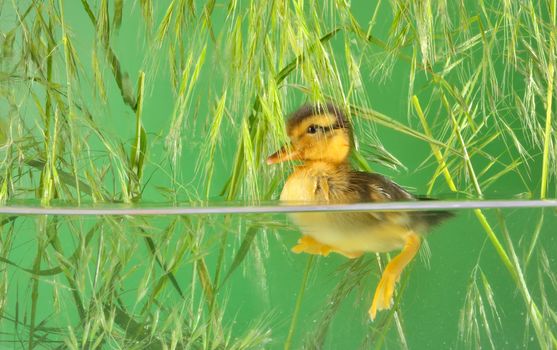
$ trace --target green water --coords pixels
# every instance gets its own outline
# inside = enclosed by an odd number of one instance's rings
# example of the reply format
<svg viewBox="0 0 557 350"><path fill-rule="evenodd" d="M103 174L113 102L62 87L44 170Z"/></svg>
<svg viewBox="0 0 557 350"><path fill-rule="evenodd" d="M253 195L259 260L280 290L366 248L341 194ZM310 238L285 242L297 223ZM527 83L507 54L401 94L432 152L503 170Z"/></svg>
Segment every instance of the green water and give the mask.
<svg viewBox="0 0 557 350"><path fill-rule="evenodd" d="M91 346L99 339L103 348L162 348L177 340L177 348L252 348L282 349L290 333L291 348L406 348L417 349L440 348L540 348L523 296L472 211L461 210L456 217L430 234L418 257L405 272L398 286L396 312L382 311L374 322L369 321L367 313L379 274L376 256L370 253L354 261L334 254L327 257L314 257L289 252L299 235L283 214L142 217L23 216L2 218L3 266L2 297L1 348L26 348L29 342L31 309L36 311L33 339L38 348L67 347L74 341L79 348ZM557 299L555 267L557 240L554 234L557 217L554 209L483 210L507 252L514 252L527 286L547 325L545 336L555 332L555 322L548 313ZM209 284L219 286L213 302L203 290L203 272L209 273ZM533 255L526 261L533 236L538 239ZM217 268L221 272L217 284L213 281ZM35 264L39 251L41 256L40 268ZM549 338L545 347L553 347Z"/></svg>

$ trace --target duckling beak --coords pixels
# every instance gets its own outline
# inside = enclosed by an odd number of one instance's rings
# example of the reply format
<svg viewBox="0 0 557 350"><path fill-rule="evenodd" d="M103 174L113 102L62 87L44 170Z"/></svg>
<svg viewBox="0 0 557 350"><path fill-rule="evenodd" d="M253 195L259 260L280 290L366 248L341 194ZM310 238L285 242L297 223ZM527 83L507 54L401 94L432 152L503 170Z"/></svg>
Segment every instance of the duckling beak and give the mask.
<svg viewBox="0 0 557 350"><path fill-rule="evenodd" d="M291 144L288 144L284 146L279 150L278 151L267 158L267 163L268 165L275 164L291 160L300 160L300 157L299 152L293 149Z"/></svg>

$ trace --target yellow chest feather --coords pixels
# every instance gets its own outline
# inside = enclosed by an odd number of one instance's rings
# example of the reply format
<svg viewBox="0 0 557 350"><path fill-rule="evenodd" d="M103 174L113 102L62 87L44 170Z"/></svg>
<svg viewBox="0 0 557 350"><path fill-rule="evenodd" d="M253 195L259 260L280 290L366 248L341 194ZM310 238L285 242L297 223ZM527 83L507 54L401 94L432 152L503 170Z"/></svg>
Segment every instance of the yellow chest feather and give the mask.
<svg viewBox="0 0 557 350"><path fill-rule="evenodd" d="M293 174L286 182L280 196L280 201L296 201L313 202L319 200L318 196L316 195L317 183L317 178L310 176L299 175Z"/></svg>

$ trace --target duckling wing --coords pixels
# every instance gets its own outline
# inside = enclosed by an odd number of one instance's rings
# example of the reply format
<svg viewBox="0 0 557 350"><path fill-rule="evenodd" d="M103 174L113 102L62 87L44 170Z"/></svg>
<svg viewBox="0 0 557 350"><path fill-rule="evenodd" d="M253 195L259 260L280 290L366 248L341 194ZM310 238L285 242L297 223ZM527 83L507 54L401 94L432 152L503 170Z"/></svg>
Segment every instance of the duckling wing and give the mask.
<svg viewBox="0 0 557 350"><path fill-rule="evenodd" d="M355 171L350 171L348 179L348 187L347 192L351 193L354 201L365 202L380 202L410 200L414 200L413 196L408 192L387 178L379 174ZM391 212L374 212L356 213L352 216L352 220L362 222L360 223L369 225L373 223L375 226L384 225L394 225L398 227L409 227L413 221L409 212L401 211L395 211Z"/></svg>
<svg viewBox="0 0 557 350"><path fill-rule="evenodd" d="M350 190L358 193L361 201L371 201L376 202L410 200L415 200L414 196L395 183L384 176L379 174L356 171L352 171L350 174Z"/></svg>
<svg viewBox="0 0 557 350"><path fill-rule="evenodd" d="M351 177L350 183L352 190L358 193L361 201L383 202L384 201L433 200L432 198L422 197L417 198L395 183L384 176L374 173L354 171L350 173ZM413 227L418 231L423 232L445 220L455 215L447 211L435 210L433 211L425 211L386 213L382 217ZM373 214L377 217L379 215Z"/></svg>

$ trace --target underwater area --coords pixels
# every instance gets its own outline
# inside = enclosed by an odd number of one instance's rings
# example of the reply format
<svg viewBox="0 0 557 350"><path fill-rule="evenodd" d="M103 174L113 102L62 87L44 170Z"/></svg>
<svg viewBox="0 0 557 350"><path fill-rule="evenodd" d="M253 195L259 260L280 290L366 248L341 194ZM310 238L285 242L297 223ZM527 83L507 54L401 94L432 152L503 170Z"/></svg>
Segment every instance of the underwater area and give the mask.
<svg viewBox="0 0 557 350"><path fill-rule="evenodd" d="M557 119L556 114L557 4L553 1L419 1L403 0L360 2L322 0L318 1L79 0L0 1L0 349L557 349ZM302 105L333 103L346 113L353 134L349 163L356 170L383 174L422 201L280 202L281 192L300 160L269 164L268 158L289 141L288 116ZM333 252L326 256L292 252L302 234L291 215L311 211L334 217L361 212L377 217L435 210L455 214L425 234L418 255L404 270L396 287L392 306L371 320L368 311L383 272L398 250L349 257Z"/></svg>
<svg viewBox="0 0 557 350"><path fill-rule="evenodd" d="M557 247L557 239L553 233L557 220L554 209L515 208L511 209L483 209L481 213L497 233L509 262L494 247L474 210L459 210L455 218L431 234L419 257L402 276L392 309L380 312L372 323L367 312L386 256L366 255L353 260L334 253L326 257L291 253L299 234L283 214L255 214L138 216L21 216L4 218L3 240L12 249L0 259L4 265L1 348L96 348L224 348L241 349L264 348L497 348L552 348L555 325L553 310L557 295L554 253Z"/></svg>

